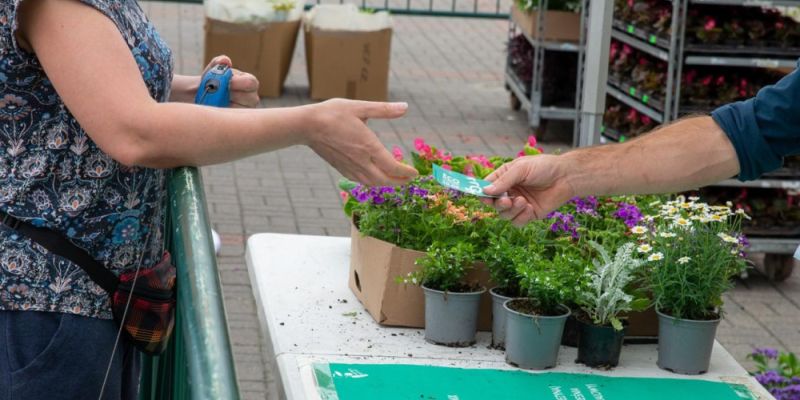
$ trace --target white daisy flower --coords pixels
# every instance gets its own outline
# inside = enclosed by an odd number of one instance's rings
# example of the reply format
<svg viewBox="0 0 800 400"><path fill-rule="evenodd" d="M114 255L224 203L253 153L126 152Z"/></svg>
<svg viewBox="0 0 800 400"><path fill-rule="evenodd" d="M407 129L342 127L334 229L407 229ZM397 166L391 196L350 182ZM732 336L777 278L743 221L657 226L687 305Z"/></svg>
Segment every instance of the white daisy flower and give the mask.
<svg viewBox="0 0 800 400"><path fill-rule="evenodd" d="M639 246L638 245L637 251L640 253L649 253L651 250L652 252L652 246L648 244L643 244Z"/></svg>
<svg viewBox="0 0 800 400"><path fill-rule="evenodd" d="M664 258L663 253L659 252L652 254L646 259L649 261L659 261L663 259Z"/></svg>
<svg viewBox="0 0 800 400"><path fill-rule="evenodd" d="M646 227L642 226L633 226L635 227L631 228L631 232L635 234L640 235L645 233L649 231L648 230Z"/></svg>
<svg viewBox="0 0 800 400"><path fill-rule="evenodd" d="M684 227L691 226L691 221L681 217L675 220L675 223L680 226Z"/></svg>
<svg viewBox="0 0 800 400"><path fill-rule="evenodd" d="M675 233L669 232L663 232L659 233L659 236L663 238L673 238L677 236Z"/></svg>
<svg viewBox="0 0 800 400"><path fill-rule="evenodd" d="M686 256L680 258L676 261L680 264L685 264L691 261L691 258Z"/></svg>
<svg viewBox="0 0 800 400"><path fill-rule="evenodd" d="M698 201L700 198L697 196L691 196L687 199L689 199L689 201L694 202Z"/></svg>

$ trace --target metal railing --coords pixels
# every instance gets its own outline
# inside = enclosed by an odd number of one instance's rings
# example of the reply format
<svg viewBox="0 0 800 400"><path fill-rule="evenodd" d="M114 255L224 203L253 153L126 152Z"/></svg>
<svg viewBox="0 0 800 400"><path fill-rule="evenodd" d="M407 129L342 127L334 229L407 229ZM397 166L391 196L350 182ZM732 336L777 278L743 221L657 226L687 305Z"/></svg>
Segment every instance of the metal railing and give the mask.
<svg viewBox="0 0 800 400"><path fill-rule="evenodd" d="M168 179L169 213L166 238L177 269L178 289L177 316L175 331L170 346L163 355L156 357L143 357L140 392L140 400L182 400L186 399L233 400L240 399L224 308L223 299L211 234L201 176L196 168L181 168L172 172Z"/></svg>
<svg viewBox="0 0 800 400"><path fill-rule="evenodd" d="M305 0L306 9L318 4L336 4L353 3L364 9L385 10L399 15L438 16L455 17L482 18L507 19L510 8L515 0ZM202 0L166 0L187 3L202 3Z"/></svg>

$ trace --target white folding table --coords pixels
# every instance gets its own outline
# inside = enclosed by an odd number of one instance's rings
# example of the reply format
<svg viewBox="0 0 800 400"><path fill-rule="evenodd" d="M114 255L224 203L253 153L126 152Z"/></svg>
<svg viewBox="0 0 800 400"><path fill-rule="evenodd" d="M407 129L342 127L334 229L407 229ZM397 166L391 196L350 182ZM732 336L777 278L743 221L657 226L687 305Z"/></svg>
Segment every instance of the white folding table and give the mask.
<svg viewBox="0 0 800 400"><path fill-rule="evenodd" d="M423 330L385 327L376 323L351 292L347 284L350 255L350 238L275 234L257 234L248 239L246 257L266 348L279 374L279 392L284 399L301 400L318 398L312 367L314 363L388 363L419 364L468 368L515 369L505 363L503 352L489 348L490 333L478 333L477 344L468 348L451 348L433 345L424 341ZM698 376L675 375L656 367L657 345L628 345L623 348L620 366L610 371L599 371L574 363L576 352L575 348L562 347L557 368L549 371L605 375L610 376L697 379L743 384L762 399L773 399L735 360L719 343L715 343L709 373Z"/></svg>

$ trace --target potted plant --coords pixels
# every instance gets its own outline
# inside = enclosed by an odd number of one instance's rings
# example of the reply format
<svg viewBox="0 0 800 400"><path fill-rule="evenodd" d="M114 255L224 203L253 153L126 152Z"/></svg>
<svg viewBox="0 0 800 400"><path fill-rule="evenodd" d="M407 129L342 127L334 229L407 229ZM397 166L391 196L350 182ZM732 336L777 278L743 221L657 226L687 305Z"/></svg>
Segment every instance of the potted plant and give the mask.
<svg viewBox="0 0 800 400"><path fill-rule="evenodd" d="M800 399L800 358L793 353L789 352L780 352L776 349L770 348L757 348L747 357L755 363L756 369L753 373L755 379L777 399L782 400Z"/></svg>
<svg viewBox="0 0 800 400"><path fill-rule="evenodd" d="M540 370L555 367L565 324L571 310L564 303L564 286L572 283L562 276L564 269L563 265L572 262L564 254L556 254L551 258L536 252L529 252L524 248L517 247L513 256L519 280L522 298L508 300L503 304L506 311L506 362L519 368Z"/></svg>
<svg viewBox="0 0 800 400"><path fill-rule="evenodd" d="M296 0L271 0L272 8L274 12L274 21L286 21L290 12L295 9L296 5Z"/></svg>
<svg viewBox="0 0 800 400"><path fill-rule="evenodd" d="M745 240L740 233L741 221L745 214L740 210L733 212L729 206L711 206L697 201L697 197L685 198L679 195L676 200L666 202L657 216L651 216L651 227L644 227L636 232L640 237L638 251L649 261L647 275L659 318L659 337L658 366L663 369L682 374L702 374L708 370L717 327L722 315L723 293L732 287L732 278L742 272L746 266L742 251Z"/></svg>
<svg viewBox="0 0 800 400"><path fill-rule="evenodd" d="M437 241L430 248L424 258L417 261L421 268L406 277L404 282L421 285L425 296L425 340L431 343L454 347L465 347L474 344L477 327L480 299L486 288L477 284L465 282L466 273L475 265L475 252L472 244L463 242L447 245Z"/></svg>
<svg viewBox="0 0 800 400"><path fill-rule="evenodd" d="M605 249L595 242L590 242L600 255L600 260L594 260L594 268L589 273L589 284L587 290L581 293L579 302L586 318L581 321L581 331L578 344L578 356L576 361L591 367L613 367L618 365L625 332L621 314L635 310L643 310L650 304L647 298L636 298L630 288L635 276L635 272L644 262L634 256L635 247L633 243L627 243L618 248L613 260Z"/></svg>
<svg viewBox="0 0 800 400"><path fill-rule="evenodd" d="M486 264L490 274L491 280L496 286L489 291L492 298L492 347L499 349L505 349L506 314L503 304L508 300L520 297L519 280L515 266L515 254L519 248L525 248L530 252L542 252L544 247L544 224L530 223L521 228L516 228L509 224L504 224L489 232L489 240L481 258Z"/></svg>

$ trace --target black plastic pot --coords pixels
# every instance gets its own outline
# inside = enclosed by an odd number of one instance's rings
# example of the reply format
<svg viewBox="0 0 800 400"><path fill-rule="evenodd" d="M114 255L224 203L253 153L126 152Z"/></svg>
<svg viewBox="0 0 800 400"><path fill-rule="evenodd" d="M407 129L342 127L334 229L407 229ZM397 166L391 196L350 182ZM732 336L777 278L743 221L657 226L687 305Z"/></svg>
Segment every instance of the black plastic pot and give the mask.
<svg viewBox="0 0 800 400"><path fill-rule="evenodd" d="M577 347L579 339L581 327L581 323L577 319L574 314L568 317L566 321L562 338L561 345L571 347Z"/></svg>
<svg viewBox="0 0 800 400"><path fill-rule="evenodd" d="M578 342L578 357L576 362L584 364L590 367L595 367L608 368L618 366L625 333L625 329L618 331L609 326L598 326L580 321L580 334Z"/></svg>

